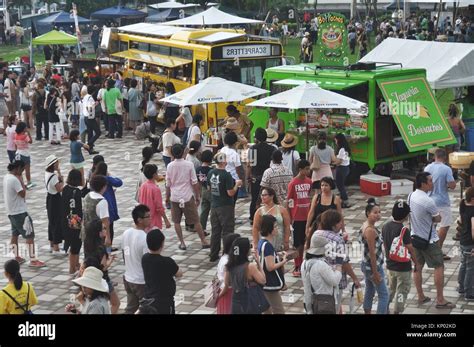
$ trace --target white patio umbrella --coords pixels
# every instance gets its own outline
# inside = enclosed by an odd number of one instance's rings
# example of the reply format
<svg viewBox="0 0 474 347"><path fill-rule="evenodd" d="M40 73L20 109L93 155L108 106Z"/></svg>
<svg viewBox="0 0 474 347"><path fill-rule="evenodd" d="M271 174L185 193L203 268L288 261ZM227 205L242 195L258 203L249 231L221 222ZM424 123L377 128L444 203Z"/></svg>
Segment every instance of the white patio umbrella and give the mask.
<svg viewBox="0 0 474 347"><path fill-rule="evenodd" d="M289 109L305 109L310 108L323 109L334 108L359 109L365 106L365 104L359 101L319 87L313 83L308 82L291 89L250 103L246 106L273 107Z"/></svg>
<svg viewBox="0 0 474 347"><path fill-rule="evenodd" d="M360 109L366 106L365 104L359 101L319 87L315 83L307 82L294 88L247 104L247 106L268 107L272 107L290 109L328 109L333 108ZM308 146L309 137L308 129L306 129L306 141Z"/></svg>
<svg viewBox="0 0 474 347"><path fill-rule="evenodd" d="M268 92L267 90L240 83L226 80L218 77L209 77L197 84L160 100L162 102L166 102L182 106L227 102L239 102ZM216 106L216 128L217 126L217 104Z"/></svg>

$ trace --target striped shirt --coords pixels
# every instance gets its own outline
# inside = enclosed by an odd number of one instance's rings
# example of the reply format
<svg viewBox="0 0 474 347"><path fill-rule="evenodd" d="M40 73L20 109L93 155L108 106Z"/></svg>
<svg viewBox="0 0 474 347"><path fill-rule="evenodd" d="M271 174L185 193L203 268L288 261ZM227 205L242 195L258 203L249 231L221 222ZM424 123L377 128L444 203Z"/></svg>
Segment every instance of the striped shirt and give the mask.
<svg viewBox="0 0 474 347"><path fill-rule="evenodd" d="M288 187L290 183L293 178L293 174L291 170L290 170L282 164L274 164L272 163L269 168L265 170L262 178L261 185L262 188L270 188L274 189L277 196L280 204L283 205L287 198L288 191Z"/></svg>

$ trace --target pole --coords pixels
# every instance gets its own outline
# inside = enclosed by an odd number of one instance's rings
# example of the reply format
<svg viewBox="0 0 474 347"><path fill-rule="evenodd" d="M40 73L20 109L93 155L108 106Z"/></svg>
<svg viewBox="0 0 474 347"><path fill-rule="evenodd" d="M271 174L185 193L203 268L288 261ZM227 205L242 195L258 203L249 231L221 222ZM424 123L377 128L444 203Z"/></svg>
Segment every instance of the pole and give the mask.
<svg viewBox="0 0 474 347"><path fill-rule="evenodd" d="M437 19L435 25L435 38L433 39L436 39L438 35L438 30L440 23L440 16L442 5L442 0L440 0L438 11Z"/></svg>
<svg viewBox="0 0 474 347"><path fill-rule="evenodd" d="M81 34L79 26L77 12L77 8L75 3L72 3L73 12L73 16L74 18L76 35L78 40L77 47L78 45L78 57L80 58L82 57L81 50Z"/></svg>

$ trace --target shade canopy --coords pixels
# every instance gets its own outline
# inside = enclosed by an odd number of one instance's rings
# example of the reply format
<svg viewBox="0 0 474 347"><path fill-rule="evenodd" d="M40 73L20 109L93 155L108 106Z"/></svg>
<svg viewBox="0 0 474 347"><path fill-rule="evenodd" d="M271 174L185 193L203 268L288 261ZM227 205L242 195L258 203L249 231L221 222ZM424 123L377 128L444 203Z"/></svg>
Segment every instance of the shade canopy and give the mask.
<svg viewBox="0 0 474 347"><path fill-rule="evenodd" d="M199 6L198 4L188 3L190 4L185 4L178 2L161 2L163 3L152 4L154 5L149 5L149 7L162 10L163 9L179 9L190 8Z"/></svg>
<svg viewBox="0 0 474 347"><path fill-rule="evenodd" d="M33 39L32 42L33 45L61 45L59 44L68 45L75 45L78 41L77 37L66 33L62 31L52 30L52 31L40 36Z"/></svg>
<svg viewBox="0 0 474 347"><path fill-rule="evenodd" d="M458 87L462 87L470 85L474 85L474 44L464 43L452 43L428 41L408 40L392 38L387 38L360 60L361 62L400 63L405 68L422 68L426 69L428 81L433 89L440 89Z"/></svg>
<svg viewBox="0 0 474 347"><path fill-rule="evenodd" d="M359 101L319 87L313 83L305 83L292 89L255 101L246 106L273 107L291 109L302 109L313 108L320 109L335 108L356 109L360 109L366 105Z"/></svg>
<svg viewBox="0 0 474 347"><path fill-rule="evenodd" d="M132 19L143 18L147 16L147 13L133 9L128 8L124 6L115 6L109 8L103 9L95 12L91 14L91 18L102 19L114 19L125 18Z"/></svg>
<svg viewBox="0 0 474 347"><path fill-rule="evenodd" d="M264 21L254 20L236 16L223 12L218 9L214 7L210 7L210 8L200 13L193 15L189 17L173 21L167 22L166 25L180 25L199 26L222 25L252 24L260 24Z"/></svg>
<svg viewBox="0 0 474 347"><path fill-rule="evenodd" d="M174 20L176 20L180 18L180 10L175 8L171 8L173 9L167 9L149 16L147 17L145 21L149 23L156 23L169 21Z"/></svg>
<svg viewBox="0 0 474 347"><path fill-rule="evenodd" d="M237 102L269 92L267 90L240 83L226 80L218 77L210 77L197 84L160 100L162 102L166 102L183 106L204 104L226 102Z"/></svg>
<svg viewBox="0 0 474 347"><path fill-rule="evenodd" d="M69 13L62 11L61 12L55 13L38 21L38 23L42 24L61 25L74 25L75 23L73 15ZM78 16L78 20L79 24L87 24L91 22L90 20L82 17Z"/></svg>

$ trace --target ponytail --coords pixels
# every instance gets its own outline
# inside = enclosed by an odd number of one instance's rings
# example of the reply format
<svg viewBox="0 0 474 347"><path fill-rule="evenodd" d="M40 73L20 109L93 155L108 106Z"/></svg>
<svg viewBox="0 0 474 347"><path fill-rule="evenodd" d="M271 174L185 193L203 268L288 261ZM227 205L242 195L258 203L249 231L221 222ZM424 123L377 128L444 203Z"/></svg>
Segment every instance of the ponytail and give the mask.
<svg viewBox="0 0 474 347"><path fill-rule="evenodd" d="M22 288L23 284L23 280L20 271L20 266L17 260L12 259L7 261L4 265L4 269L7 274L13 279L14 287L15 285L16 290L20 290Z"/></svg>
<svg viewBox="0 0 474 347"><path fill-rule="evenodd" d="M20 272L17 272L14 276L14 285L17 291L18 289L18 291L22 288L23 284L22 276L21 276Z"/></svg>

